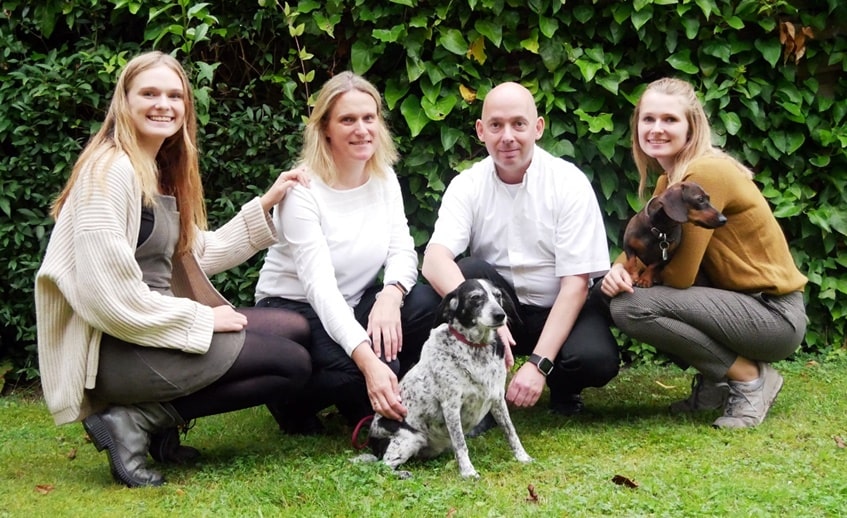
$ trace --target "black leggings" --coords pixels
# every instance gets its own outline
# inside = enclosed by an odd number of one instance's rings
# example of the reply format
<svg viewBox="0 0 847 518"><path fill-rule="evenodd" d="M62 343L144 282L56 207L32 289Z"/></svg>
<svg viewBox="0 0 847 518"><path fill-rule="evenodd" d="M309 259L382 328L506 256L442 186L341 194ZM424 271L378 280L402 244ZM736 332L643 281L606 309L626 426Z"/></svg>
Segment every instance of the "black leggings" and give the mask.
<svg viewBox="0 0 847 518"><path fill-rule="evenodd" d="M314 367L312 376L303 391L304 397L286 409L287 413L294 415L312 415L333 404L352 426L363 417L373 414L364 377L350 356L329 336L313 308L307 303L276 297L267 297L256 302L258 307L283 308L301 313L311 323L311 341L308 345ZM398 359L386 363L399 378L418 361L423 344L428 337L434 321L436 309L441 299L430 286L417 283L409 293L401 310L401 320L403 336L403 347ZM355 317L364 328L367 324L368 316L375 302L376 295L383 287L376 285L365 291L359 303L354 309Z"/></svg>
<svg viewBox="0 0 847 518"><path fill-rule="evenodd" d="M311 376L311 363L308 353L301 344L309 343L311 331L305 318L291 311L257 308L238 308L248 319L243 347L231 368L213 383L191 394L170 401L181 417L186 420L238 410L277 401L284 401L296 395Z"/></svg>
<svg viewBox="0 0 847 518"><path fill-rule="evenodd" d="M554 368L547 380L552 400L571 394L579 394L585 387L602 387L618 374L620 358L618 345L610 329L608 319L604 314L608 310L597 307L598 301L589 297L554 361ZM465 278L486 278L509 294L515 302L520 322L509 322L509 328L516 343L513 352L517 355L530 355L536 345L549 315L550 308L519 304L514 288L487 262L470 257L460 260L458 264ZM550 282L558 282L555 278Z"/></svg>

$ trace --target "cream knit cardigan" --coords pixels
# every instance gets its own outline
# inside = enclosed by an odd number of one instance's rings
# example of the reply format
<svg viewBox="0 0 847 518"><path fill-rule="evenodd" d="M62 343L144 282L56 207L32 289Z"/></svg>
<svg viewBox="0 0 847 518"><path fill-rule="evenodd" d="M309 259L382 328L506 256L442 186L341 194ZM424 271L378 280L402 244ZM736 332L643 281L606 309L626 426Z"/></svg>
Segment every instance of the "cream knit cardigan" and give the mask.
<svg viewBox="0 0 847 518"><path fill-rule="evenodd" d="M35 293L39 366L45 401L57 425L78 421L99 410L102 403L91 401L85 390L95 387L102 332L141 346L170 348L201 355L208 350L213 332L213 313L211 308L185 298L167 296L150 290L142 280L142 272L134 256L139 231L142 194L129 158L124 155L117 159L99 180L88 170L75 185L56 222L41 266L35 278ZM215 232L198 231L192 249L203 271L209 276L239 264L277 240L276 231L258 199L246 203L234 218Z"/></svg>

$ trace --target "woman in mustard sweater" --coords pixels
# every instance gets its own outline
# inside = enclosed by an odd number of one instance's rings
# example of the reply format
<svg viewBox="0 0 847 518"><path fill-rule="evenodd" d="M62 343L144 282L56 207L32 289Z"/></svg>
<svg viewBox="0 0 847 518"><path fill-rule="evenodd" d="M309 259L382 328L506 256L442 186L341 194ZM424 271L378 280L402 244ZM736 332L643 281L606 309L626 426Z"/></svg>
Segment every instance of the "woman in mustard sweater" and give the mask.
<svg viewBox="0 0 847 518"><path fill-rule="evenodd" d="M637 289L619 261L602 280L601 291L612 298L610 308L615 325L630 336L658 348L679 362L697 369L689 398L671 405L674 412L723 408L723 415L712 424L718 428L745 428L760 425L781 389L784 379L770 364L788 357L797 349L805 334L806 322L803 292L807 279L796 267L780 227L746 167L711 145L711 130L703 108L689 82L666 77L649 84L635 108L632 124L633 153L641 178L640 193L644 191L649 172L658 172L659 176L654 194L660 194L670 185L683 181L697 182L710 196L712 204L727 217L727 224L714 230L684 224L680 247L663 272L663 285Z"/></svg>
<svg viewBox="0 0 847 518"><path fill-rule="evenodd" d="M236 310L213 289L206 276L235 266L276 241L276 232L268 214L300 177L300 170L283 173L263 196L252 199L233 219L214 232L205 231L206 215L198 165L193 95L183 68L173 57L154 51L132 59L120 74L104 124L84 149L52 210L56 223L35 282L39 366L46 403L57 424L81 421L98 450L107 449L113 479L130 487L162 484L162 475L147 466L147 451L159 462L179 462L198 455L195 449L179 446L176 428L195 418L287 399L303 386L312 371L307 351L296 342L309 340L308 322L297 314L284 310L249 308Z"/></svg>

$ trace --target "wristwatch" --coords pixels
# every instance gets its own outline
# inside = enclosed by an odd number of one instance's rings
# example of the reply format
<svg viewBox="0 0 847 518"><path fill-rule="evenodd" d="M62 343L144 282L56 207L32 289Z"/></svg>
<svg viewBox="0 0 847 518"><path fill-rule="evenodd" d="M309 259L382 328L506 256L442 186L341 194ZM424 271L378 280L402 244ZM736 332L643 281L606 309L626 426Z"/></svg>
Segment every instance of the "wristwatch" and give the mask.
<svg viewBox="0 0 847 518"><path fill-rule="evenodd" d="M554 365L550 360L542 356L532 353L527 361L534 364L541 373L546 377L552 372Z"/></svg>

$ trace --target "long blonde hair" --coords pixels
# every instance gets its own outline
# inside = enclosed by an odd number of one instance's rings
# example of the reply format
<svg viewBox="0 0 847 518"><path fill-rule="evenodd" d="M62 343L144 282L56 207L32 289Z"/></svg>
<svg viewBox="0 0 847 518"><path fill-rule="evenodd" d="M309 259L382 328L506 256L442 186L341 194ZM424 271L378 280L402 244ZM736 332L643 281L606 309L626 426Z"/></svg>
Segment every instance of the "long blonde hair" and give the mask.
<svg viewBox="0 0 847 518"><path fill-rule="evenodd" d="M74 186L81 176L89 171L101 180L113 162L122 154L127 154L142 192L142 203L148 206L153 204L158 193L173 195L176 199L180 215L180 236L176 252L187 252L194 240L196 226L204 230L207 225L202 184L200 176L196 141L197 125L193 92L184 69L176 59L157 50L139 55L128 62L119 76L105 119L100 129L88 142L74 165L70 178L52 205L51 214L54 218L58 217ZM183 85L185 113L182 131L166 139L153 160L139 147L139 138L131 116L127 96L133 81L140 73L161 65L166 66L178 75Z"/></svg>
<svg viewBox="0 0 847 518"><path fill-rule="evenodd" d="M304 142L299 161L316 174L328 185L333 184L339 176L331 151L326 132L332 110L340 96L352 90L360 91L372 97L377 107L378 126L376 139L377 143L375 152L365 165L366 172L370 175L381 177L398 160L398 155L385 121L382 100L378 91L369 81L349 71L345 71L336 75L327 81L320 90L304 131Z"/></svg>
<svg viewBox="0 0 847 518"><path fill-rule="evenodd" d="M753 173L742 164L718 148L712 145L710 124L703 107L690 83L680 79L666 77L652 82L646 88L635 107L630 123L633 157L639 173L639 196L644 199L649 172L666 172L668 176L668 185L680 182L690 162L698 158L709 155L725 157L731 160L752 179ZM653 91L666 95L679 97L685 107L685 116L689 126L687 142L676 156L673 169L665 171L656 159L647 155L639 145L638 122L640 118L641 104L645 93Z"/></svg>

